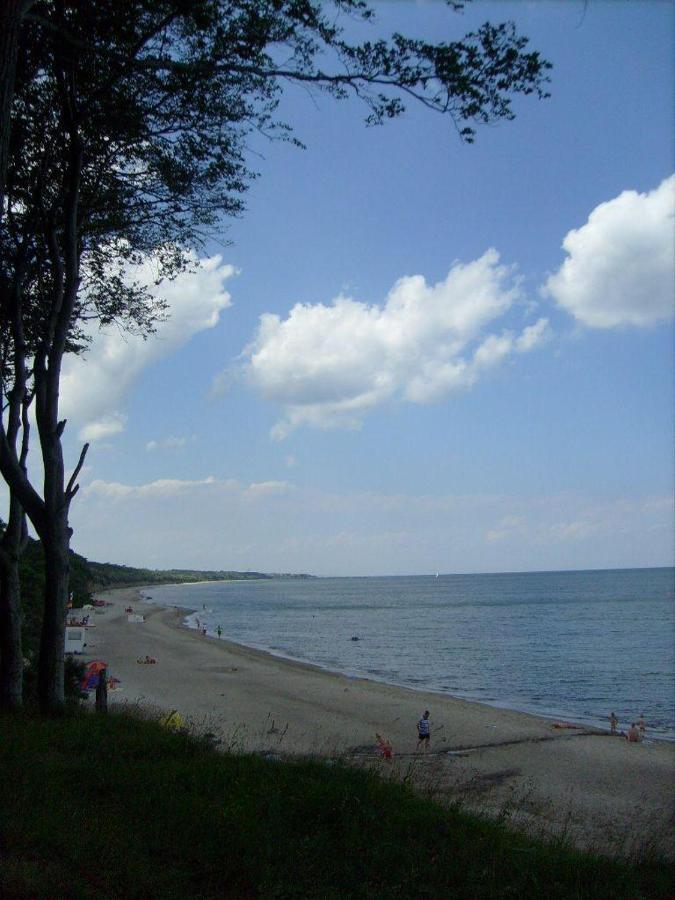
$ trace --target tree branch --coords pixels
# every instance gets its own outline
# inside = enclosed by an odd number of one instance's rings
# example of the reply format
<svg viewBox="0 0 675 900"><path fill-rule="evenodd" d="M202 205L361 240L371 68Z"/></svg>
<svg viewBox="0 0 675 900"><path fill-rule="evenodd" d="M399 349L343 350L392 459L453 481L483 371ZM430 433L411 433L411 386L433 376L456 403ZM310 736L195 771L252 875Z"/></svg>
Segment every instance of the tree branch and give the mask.
<svg viewBox="0 0 675 900"><path fill-rule="evenodd" d="M89 443L85 443L83 447L77 464L68 482L65 492L66 502L70 503L80 486L74 484L83 466L87 452L89 448Z"/></svg>

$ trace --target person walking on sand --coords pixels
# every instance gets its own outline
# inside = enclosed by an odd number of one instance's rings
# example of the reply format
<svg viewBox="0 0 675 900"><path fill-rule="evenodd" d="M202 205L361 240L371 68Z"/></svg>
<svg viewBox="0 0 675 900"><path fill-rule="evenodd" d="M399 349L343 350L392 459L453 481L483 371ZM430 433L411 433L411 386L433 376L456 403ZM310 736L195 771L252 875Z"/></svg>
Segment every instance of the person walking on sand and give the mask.
<svg viewBox="0 0 675 900"><path fill-rule="evenodd" d="M640 732L641 737L644 737L646 732L646 722L644 717L644 713L641 713L637 724Z"/></svg>
<svg viewBox="0 0 675 900"><path fill-rule="evenodd" d="M217 629L217 633L219 640L221 637L222 633L222 629L220 625L218 625L216 631Z"/></svg>
<svg viewBox="0 0 675 900"><path fill-rule="evenodd" d="M426 709L417 725L418 731L418 740L416 750L419 750L422 745L424 748L424 752L427 752L430 746L430 732L429 711Z"/></svg>
<svg viewBox="0 0 675 900"><path fill-rule="evenodd" d="M618 719L613 711L612 711L609 718L610 726L610 734L616 734L616 730L618 723Z"/></svg>

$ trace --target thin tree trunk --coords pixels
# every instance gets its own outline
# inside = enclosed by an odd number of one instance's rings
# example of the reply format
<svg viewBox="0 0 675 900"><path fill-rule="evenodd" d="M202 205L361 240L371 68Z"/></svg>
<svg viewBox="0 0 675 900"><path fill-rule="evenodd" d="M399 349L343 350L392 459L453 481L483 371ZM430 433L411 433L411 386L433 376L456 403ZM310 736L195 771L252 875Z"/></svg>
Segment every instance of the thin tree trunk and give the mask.
<svg viewBox="0 0 675 900"><path fill-rule="evenodd" d="M61 515L54 521L50 521L47 532L41 538L45 563L45 584L44 607L38 667L38 696L40 708L43 713L58 712L65 704L64 686L65 626L69 593L69 554L70 532L67 522L67 516Z"/></svg>
<svg viewBox="0 0 675 900"><path fill-rule="evenodd" d="M64 652L66 615L69 592L69 550L72 531L68 524L69 506L78 488L75 482L83 464L88 445L84 446L78 463L66 486L61 439L67 421L58 421L60 373L80 281L79 274L80 250L78 239L79 195L83 156L82 142L78 131L76 86L71 60L55 72L62 91L63 112L69 135L68 158L60 247L55 222L46 222L46 236L52 269L53 291L46 339L36 356L34 367L36 398L36 414L44 471L45 525L39 533L45 557L45 600L38 669L38 697L41 710L47 713L58 711L64 704Z"/></svg>
<svg viewBox="0 0 675 900"><path fill-rule="evenodd" d="M19 561L28 540L26 515L15 493L10 490L10 503L8 523L0 545L0 710L16 710L23 705L23 676L22 615ZM25 471L28 448L28 402L23 405L24 430L20 466Z"/></svg>
<svg viewBox="0 0 675 900"><path fill-rule="evenodd" d="M10 486L10 501L8 522L0 546L0 709L15 710L23 705L23 665L21 593L19 571L19 561L28 540L26 514L15 491ZM17 461L22 473L26 476L30 429L28 415L28 410L31 400L26 391L26 372L24 362L25 349L22 345L16 353L14 386L9 395L9 410L7 434L8 442L15 454L19 430L23 428L20 457Z"/></svg>
<svg viewBox="0 0 675 900"><path fill-rule="evenodd" d="M7 711L20 708L23 700L23 658L21 632L21 596L18 566L20 549L20 544L13 535L8 538L9 524L0 551L0 709Z"/></svg>
<svg viewBox="0 0 675 900"><path fill-rule="evenodd" d="M1 0L0 5L0 198L4 196L7 168L11 121L11 109L14 92L16 66L20 27L23 18L33 4L35 0Z"/></svg>

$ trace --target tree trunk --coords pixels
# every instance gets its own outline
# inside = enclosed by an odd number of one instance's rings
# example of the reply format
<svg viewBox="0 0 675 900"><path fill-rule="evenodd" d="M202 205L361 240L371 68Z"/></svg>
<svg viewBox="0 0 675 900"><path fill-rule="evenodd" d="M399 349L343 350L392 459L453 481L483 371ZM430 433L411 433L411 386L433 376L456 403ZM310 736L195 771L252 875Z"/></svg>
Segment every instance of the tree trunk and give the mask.
<svg viewBox="0 0 675 900"><path fill-rule="evenodd" d="M96 688L95 705L96 712L107 713L108 709L107 698L107 670L103 669L99 674L99 681Z"/></svg>
<svg viewBox="0 0 675 900"><path fill-rule="evenodd" d="M69 555L70 531L65 512L50 519L45 534L40 536L45 560L45 583L44 608L38 667L38 696L40 708L43 713L59 712L65 704L64 687L65 626L69 593Z"/></svg>
<svg viewBox="0 0 675 900"><path fill-rule="evenodd" d="M17 54L20 27L23 18L33 4L35 0L1 0L0 5L0 197L4 196L6 174L7 172L10 129L11 108L14 90Z"/></svg>
<svg viewBox="0 0 675 900"><path fill-rule="evenodd" d="M0 709L7 711L21 708L23 696L23 657L21 635L21 610L20 587L18 568L18 553L3 546L0 556Z"/></svg>
<svg viewBox="0 0 675 900"><path fill-rule="evenodd" d="M0 709L11 710L20 708L23 700L23 655L21 625L22 619L19 561L28 541L26 514L14 489L10 486L10 497L8 522L0 546ZM7 440L14 454L18 435L23 422L20 457L17 461L21 472L26 476L30 429L28 415L30 400L26 395L25 382L25 368L22 356L15 368L15 384L9 395Z"/></svg>

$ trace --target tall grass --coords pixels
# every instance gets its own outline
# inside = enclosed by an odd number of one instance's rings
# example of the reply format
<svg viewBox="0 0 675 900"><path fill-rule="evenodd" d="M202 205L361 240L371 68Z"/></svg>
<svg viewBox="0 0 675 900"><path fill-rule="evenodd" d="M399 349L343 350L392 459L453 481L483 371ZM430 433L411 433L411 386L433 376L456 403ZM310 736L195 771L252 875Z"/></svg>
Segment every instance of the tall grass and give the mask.
<svg viewBox="0 0 675 900"><path fill-rule="evenodd" d="M166 731L156 724L124 715L97 716L79 713L51 721L25 716L0 718L0 894L3 898L112 897L194 898L503 898L512 897L617 898L668 897L672 888L666 866L655 861L638 865L615 862L536 842L460 811L444 809L401 784L333 762L268 760L252 755L216 752L207 741Z"/></svg>

